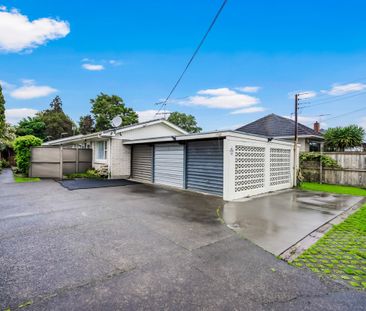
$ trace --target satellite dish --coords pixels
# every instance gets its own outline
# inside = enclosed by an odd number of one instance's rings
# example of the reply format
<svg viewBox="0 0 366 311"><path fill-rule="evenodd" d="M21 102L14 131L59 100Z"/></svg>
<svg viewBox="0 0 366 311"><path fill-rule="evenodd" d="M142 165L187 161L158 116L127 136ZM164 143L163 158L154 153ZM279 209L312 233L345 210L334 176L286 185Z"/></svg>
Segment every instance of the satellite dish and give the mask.
<svg viewBox="0 0 366 311"><path fill-rule="evenodd" d="M115 127L119 127L122 123L122 118L119 116L117 116L113 118L111 124L112 122L112 126Z"/></svg>

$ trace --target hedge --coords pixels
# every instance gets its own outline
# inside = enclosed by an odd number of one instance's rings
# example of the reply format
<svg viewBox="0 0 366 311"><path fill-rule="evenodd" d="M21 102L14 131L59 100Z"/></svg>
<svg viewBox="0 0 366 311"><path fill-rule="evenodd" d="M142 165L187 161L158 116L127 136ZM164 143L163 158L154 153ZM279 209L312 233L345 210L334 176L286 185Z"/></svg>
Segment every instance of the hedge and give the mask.
<svg viewBox="0 0 366 311"><path fill-rule="evenodd" d="M35 146L39 146L42 144L42 140L39 138L32 135L28 135L24 136L21 136L15 139L14 144L14 148L16 156L15 157L16 162L18 170L22 173L24 174L28 174L29 169L30 165L31 151L31 147Z"/></svg>

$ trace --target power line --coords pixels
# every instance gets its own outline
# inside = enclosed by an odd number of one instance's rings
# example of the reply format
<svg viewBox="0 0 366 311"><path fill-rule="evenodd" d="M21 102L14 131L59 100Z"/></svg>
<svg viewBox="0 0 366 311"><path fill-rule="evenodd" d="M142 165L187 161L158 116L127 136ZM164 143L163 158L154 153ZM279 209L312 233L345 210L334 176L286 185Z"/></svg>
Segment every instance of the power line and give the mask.
<svg viewBox="0 0 366 311"><path fill-rule="evenodd" d="M348 115L364 110L366 110L366 107L364 107L359 109L358 109L348 112L342 114L329 118L323 120L323 122L326 121L341 117Z"/></svg>
<svg viewBox="0 0 366 311"><path fill-rule="evenodd" d="M338 96L337 97L333 99L333 98L326 99L322 101L318 102L316 102L313 104L305 105L300 108L304 109L330 103L340 101L358 96L366 94L366 90L362 92L351 94L346 94Z"/></svg>
<svg viewBox="0 0 366 311"><path fill-rule="evenodd" d="M160 113L161 109L166 106L166 104L177 87L181 81L184 75L190 66L199 51L207 37L217 20L225 6L228 0L224 0L221 5L219 9L213 19L209 27L201 40L195 50L185 67L183 71L176 82L166 98L162 103L161 106L156 114Z"/></svg>

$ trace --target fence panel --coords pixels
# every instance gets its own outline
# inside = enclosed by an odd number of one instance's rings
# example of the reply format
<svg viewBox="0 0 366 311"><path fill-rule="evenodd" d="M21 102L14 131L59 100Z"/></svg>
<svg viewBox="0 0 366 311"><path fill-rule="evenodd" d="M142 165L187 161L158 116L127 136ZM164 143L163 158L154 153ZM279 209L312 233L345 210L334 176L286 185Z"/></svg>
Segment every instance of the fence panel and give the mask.
<svg viewBox="0 0 366 311"><path fill-rule="evenodd" d="M43 146L39 147L33 147L31 151L31 166L29 172L29 177L56 178L62 179L64 175L74 173L80 173L84 172L92 167L92 149L63 148L62 146Z"/></svg>

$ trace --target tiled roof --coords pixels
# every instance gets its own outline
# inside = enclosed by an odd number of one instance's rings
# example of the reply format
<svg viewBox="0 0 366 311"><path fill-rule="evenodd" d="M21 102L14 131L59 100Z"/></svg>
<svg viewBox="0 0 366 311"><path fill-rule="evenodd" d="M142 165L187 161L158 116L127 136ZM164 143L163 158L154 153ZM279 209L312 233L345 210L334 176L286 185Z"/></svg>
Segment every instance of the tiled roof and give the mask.
<svg viewBox="0 0 366 311"><path fill-rule="evenodd" d="M270 114L253 122L243 126L237 129L237 131L241 131L246 133L262 135L268 137L279 137L294 136L294 131L295 123L293 120L274 114ZM312 129L302 124L298 123L298 135L317 136L322 136L321 133L318 133Z"/></svg>

